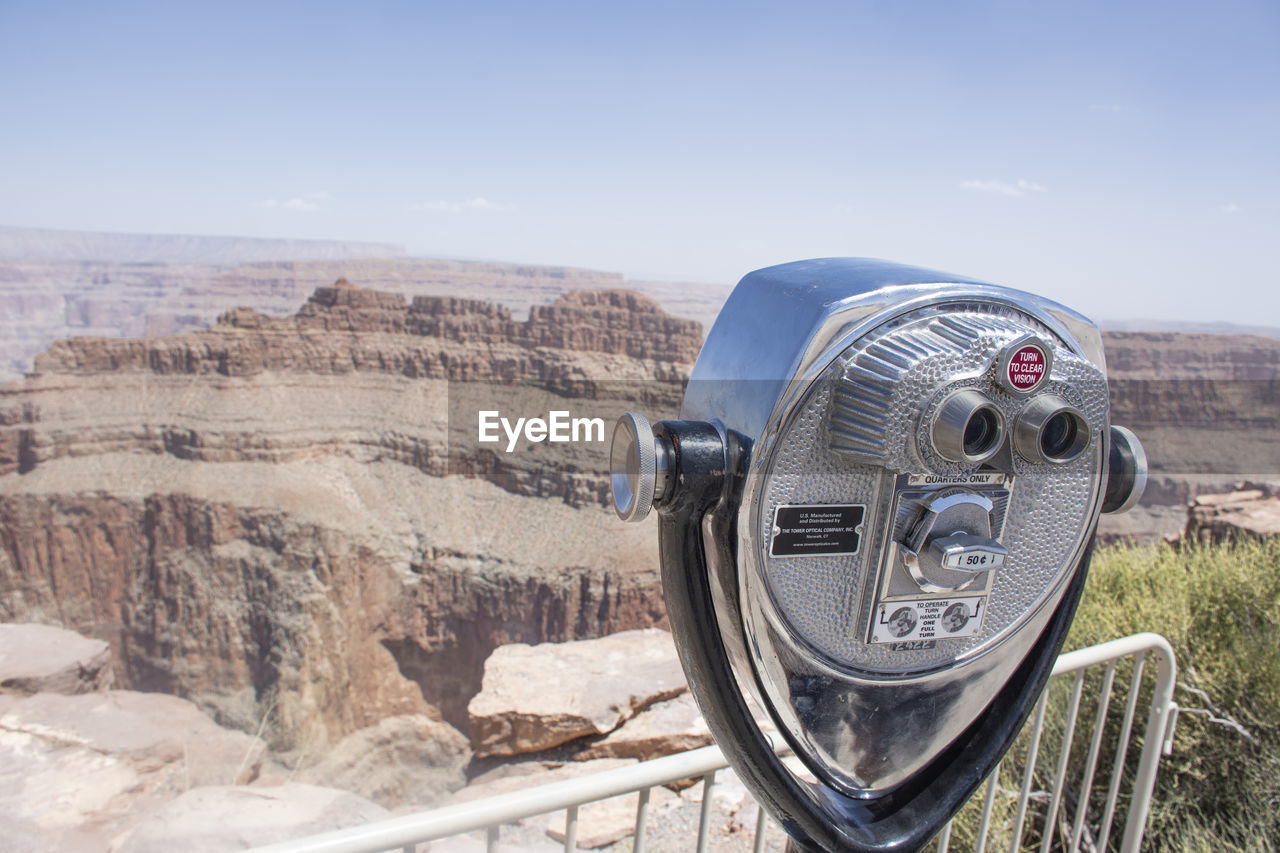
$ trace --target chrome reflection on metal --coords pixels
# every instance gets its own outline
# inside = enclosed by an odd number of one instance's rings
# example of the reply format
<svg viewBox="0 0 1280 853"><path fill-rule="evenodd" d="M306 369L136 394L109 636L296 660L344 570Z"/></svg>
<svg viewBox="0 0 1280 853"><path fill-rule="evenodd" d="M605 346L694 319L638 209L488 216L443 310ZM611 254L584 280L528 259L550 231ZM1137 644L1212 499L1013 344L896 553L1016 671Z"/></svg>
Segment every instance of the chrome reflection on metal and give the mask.
<svg viewBox="0 0 1280 853"><path fill-rule="evenodd" d="M931 434L932 445L938 454L949 461L973 465L980 464L995 455L999 450L1004 438L1004 419L999 409L981 392L969 388L953 392L944 399L934 416Z"/></svg>
<svg viewBox="0 0 1280 853"><path fill-rule="evenodd" d="M739 680L759 700L821 781L856 797L880 796L909 779L978 717L1047 624L1082 553L1100 502L1107 401L1100 334L1092 322L1064 307L1023 292L935 272L862 259L822 259L760 270L743 279L720 314L693 371L680 417L715 422L752 449L737 502L717 512L732 514L733 557L712 559L709 570L714 600L741 604L716 620L730 660L740 664ZM1013 452L1008 428L1029 399L999 381L1010 369L999 362L1031 342L1043 346L1045 370L1032 391L1062 397L1085 419L1084 447L1063 465L1034 464ZM777 506L866 504L865 542L858 554L770 557L769 542ZM911 643L869 642L873 611L940 608L949 596L984 616L970 631L926 637L917 621ZM943 405L969 389L985 398L996 415L975 425L967 455L963 432L946 425L941 443L932 436ZM936 501L933 523L911 546L912 528ZM1000 436L993 449L981 440L995 420ZM904 549L914 551L918 577L907 568ZM1041 520L1045 506L1055 510L1047 527ZM917 713L923 701L933 713Z"/></svg>
<svg viewBox="0 0 1280 853"><path fill-rule="evenodd" d="M660 500L665 492L670 461L670 451L654 437L651 424L643 414L627 413L620 417L614 428L610 452L611 491L614 510L622 521L641 521L647 516L656 500Z"/></svg>
<svg viewBox="0 0 1280 853"><path fill-rule="evenodd" d="M1014 447L1021 456L1031 462L1042 462L1058 465L1074 461L1090 443L1090 431L1084 416L1060 397L1050 394L1041 394L1029 400L1015 419L1013 431Z"/></svg>

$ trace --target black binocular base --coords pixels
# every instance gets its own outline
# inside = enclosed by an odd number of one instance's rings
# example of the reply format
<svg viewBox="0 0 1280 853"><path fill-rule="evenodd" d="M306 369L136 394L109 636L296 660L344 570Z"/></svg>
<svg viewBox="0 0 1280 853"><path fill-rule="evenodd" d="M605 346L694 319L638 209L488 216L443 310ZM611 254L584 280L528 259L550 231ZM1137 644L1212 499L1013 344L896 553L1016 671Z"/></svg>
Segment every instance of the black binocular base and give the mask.
<svg viewBox="0 0 1280 853"><path fill-rule="evenodd" d="M821 848L804 845L793 837L788 836L787 842L784 853L828 853ZM925 848L921 847L914 850L902 849L902 853L921 853Z"/></svg>

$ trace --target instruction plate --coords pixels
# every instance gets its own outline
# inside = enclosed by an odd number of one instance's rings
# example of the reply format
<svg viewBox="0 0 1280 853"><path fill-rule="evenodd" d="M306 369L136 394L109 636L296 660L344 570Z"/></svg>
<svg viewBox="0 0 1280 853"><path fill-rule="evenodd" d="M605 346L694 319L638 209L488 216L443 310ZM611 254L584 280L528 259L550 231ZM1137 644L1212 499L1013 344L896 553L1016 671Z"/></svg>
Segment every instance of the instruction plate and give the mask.
<svg viewBox="0 0 1280 853"><path fill-rule="evenodd" d="M927 598L879 603L873 620L870 642L874 644L896 644L919 640L933 640L973 636L981 630L986 607L986 596Z"/></svg>

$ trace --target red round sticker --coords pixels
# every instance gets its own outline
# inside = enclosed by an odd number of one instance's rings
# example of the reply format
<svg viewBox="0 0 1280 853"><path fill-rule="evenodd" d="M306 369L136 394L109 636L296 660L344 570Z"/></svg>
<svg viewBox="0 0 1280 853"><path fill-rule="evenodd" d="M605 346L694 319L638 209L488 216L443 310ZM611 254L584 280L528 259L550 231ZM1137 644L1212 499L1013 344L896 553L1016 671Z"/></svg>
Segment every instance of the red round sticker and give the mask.
<svg viewBox="0 0 1280 853"><path fill-rule="evenodd" d="M1026 344L1014 352L1009 360L1007 368L1007 379L1010 386L1019 391L1028 391L1033 389L1045 378L1047 360L1044 350L1036 344Z"/></svg>

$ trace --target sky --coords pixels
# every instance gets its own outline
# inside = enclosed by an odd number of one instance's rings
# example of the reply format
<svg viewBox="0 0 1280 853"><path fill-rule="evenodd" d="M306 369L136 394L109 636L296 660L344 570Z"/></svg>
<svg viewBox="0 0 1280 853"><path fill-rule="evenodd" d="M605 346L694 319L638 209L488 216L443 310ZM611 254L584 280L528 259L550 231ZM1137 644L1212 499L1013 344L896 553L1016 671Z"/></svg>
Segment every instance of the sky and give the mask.
<svg viewBox="0 0 1280 853"><path fill-rule="evenodd" d="M1008 2L1001 0L849 0L829 3L383 2L85 4L0 1L0 224L58 229L380 241L403 244L412 254L590 267L651 279L731 284L751 269L813 256L869 256L932 267L1041 293L1097 317L1280 325L1280 4L1276 0Z"/></svg>

